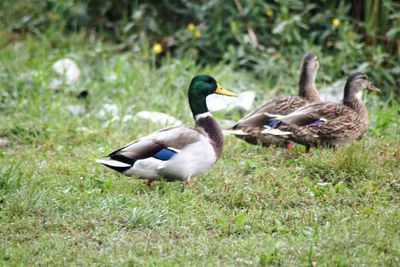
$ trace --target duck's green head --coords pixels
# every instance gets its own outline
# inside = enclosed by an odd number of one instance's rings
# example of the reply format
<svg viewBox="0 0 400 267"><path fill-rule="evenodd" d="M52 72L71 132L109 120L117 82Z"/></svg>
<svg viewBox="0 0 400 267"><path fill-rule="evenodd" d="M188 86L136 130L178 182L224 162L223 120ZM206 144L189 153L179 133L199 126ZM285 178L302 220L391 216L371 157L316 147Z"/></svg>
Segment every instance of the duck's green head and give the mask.
<svg viewBox="0 0 400 267"><path fill-rule="evenodd" d="M199 114L204 113L209 111L206 104L206 98L208 95L216 93L217 94L229 96L236 96L236 94L225 89L218 84L214 78L208 75L196 75L192 80L189 89L188 94L190 107L192 111L194 117Z"/></svg>

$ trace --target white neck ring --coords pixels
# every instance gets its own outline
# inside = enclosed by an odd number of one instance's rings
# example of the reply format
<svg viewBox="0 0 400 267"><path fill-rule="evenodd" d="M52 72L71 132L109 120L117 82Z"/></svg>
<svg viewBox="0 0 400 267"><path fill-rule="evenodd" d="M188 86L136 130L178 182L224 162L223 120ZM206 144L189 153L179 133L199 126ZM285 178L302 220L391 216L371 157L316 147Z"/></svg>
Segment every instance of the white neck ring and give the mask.
<svg viewBox="0 0 400 267"><path fill-rule="evenodd" d="M198 119L207 117L211 116L212 118L212 114L209 112L204 112L206 113L202 113L195 116L195 120L197 121Z"/></svg>

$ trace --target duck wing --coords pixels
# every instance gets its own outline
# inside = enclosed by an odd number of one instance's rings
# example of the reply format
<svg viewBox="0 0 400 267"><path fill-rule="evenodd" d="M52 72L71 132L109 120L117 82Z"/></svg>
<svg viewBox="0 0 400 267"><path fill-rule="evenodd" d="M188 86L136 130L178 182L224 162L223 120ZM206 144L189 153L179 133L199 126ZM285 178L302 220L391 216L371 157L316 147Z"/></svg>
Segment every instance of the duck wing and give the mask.
<svg viewBox="0 0 400 267"><path fill-rule="evenodd" d="M268 126L274 127L283 123L289 125L305 126L306 125L319 125L335 119L343 115L347 109L347 107L341 104L333 102L318 102L303 107L285 116L281 116L276 118L269 121Z"/></svg>
<svg viewBox="0 0 400 267"><path fill-rule="evenodd" d="M149 135L134 141L123 147L112 152L104 158L98 160L96 161L117 171L122 172L130 168L138 160L144 159L152 157L159 160L166 161L170 159L180 152L181 149L190 144L197 142L203 135L198 129L185 126L178 126L160 130Z"/></svg>
<svg viewBox="0 0 400 267"><path fill-rule="evenodd" d="M296 96L291 96L287 97L284 96L275 98L271 101L265 103L249 114L240 120L237 124L232 127L232 129L236 129L250 127L264 127L268 121L277 115L285 115L303 106L308 103L302 97Z"/></svg>

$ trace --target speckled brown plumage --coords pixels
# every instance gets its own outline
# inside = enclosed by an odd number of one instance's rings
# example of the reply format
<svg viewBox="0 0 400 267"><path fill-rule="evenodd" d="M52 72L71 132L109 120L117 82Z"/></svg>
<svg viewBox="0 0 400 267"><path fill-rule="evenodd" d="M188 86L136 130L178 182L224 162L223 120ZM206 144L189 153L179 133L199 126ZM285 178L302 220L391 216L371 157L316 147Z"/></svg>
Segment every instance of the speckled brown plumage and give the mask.
<svg viewBox="0 0 400 267"><path fill-rule="evenodd" d="M254 111L246 116L231 128L231 130L241 130L248 135L235 135L239 138L251 144L259 144L265 146L285 146L290 142L286 139L276 136L260 134L271 117L267 116L265 113L281 115L286 115L308 104L320 101L320 97L315 85L315 77L319 67L319 63L316 56L313 54L307 54L304 58L302 63L299 84L299 89L298 96L281 96L263 104Z"/></svg>
<svg viewBox="0 0 400 267"><path fill-rule="evenodd" d="M287 136L289 140L310 147L321 146L336 147L348 143L362 135L367 130L368 124L368 112L361 100L356 97L356 93L366 88L376 92L377 90L368 80L367 76L362 73L354 73L348 79L345 88L344 98L342 103L324 102L315 103L304 107L289 115L278 118L282 122L278 129L287 132L292 132ZM322 118L327 121L320 125L307 125L315 121L320 119Z"/></svg>
<svg viewBox="0 0 400 267"><path fill-rule="evenodd" d="M324 103L325 105L321 105L322 110L313 112L310 116L310 118L318 118L323 117L328 119L328 123L321 125L308 125L304 126L292 125L283 123L278 129L284 131L292 132L288 140L311 147L316 146L335 146L347 143L363 134L367 128L368 124L368 116L367 111L360 100L355 100L353 103L353 107L335 103Z"/></svg>

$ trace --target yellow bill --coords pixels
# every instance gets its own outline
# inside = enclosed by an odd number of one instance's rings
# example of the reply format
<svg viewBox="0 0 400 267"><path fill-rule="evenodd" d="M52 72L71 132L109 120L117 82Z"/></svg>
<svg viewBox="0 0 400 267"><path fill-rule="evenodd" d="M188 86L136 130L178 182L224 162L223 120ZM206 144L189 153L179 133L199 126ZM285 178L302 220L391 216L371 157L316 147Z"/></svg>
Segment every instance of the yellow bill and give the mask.
<svg viewBox="0 0 400 267"><path fill-rule="evenodd" d="M381 92L379 91L381 90L376 87L371 83L370 82L367 88L369 90L373 92L377 92L375 93Z"/></svg>
<svg viewBox="0 0 400 267"><path fill-rule="evenodd" d="M225 89L221 86L218 83L217 85L217 89L215 91L216 95L217 94L228 96L237 96L236 94Z"/></svg>

